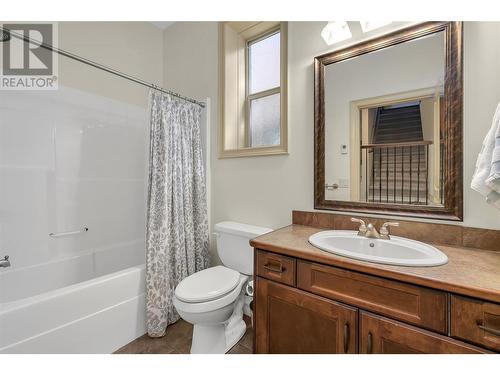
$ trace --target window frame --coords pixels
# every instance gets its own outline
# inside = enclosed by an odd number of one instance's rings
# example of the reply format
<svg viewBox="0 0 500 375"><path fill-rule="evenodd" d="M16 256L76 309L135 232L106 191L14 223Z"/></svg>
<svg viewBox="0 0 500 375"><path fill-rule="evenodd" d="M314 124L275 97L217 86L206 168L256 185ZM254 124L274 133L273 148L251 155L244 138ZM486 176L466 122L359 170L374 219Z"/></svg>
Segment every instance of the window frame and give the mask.
<svg viewBox="0 0 500 375"><path fill-rule="evenodd" d="M255 148L272 147L277 145L261 146L252 147L251 130L251 123L250 119L251 111L251 104L253 100L264 98L272 95L279 94L281 99L281 84L282 86L281 72L283 65L281 60L283 57L281 53L281 24L252 38L246 39L245 60L245 144L247 148ZM279 33L280 35L280 85L269 89L250 94L250 46L268 38ZM280 144L281 142L281 119L282 113L281 108L282 104L280 99Z"/></svg>
<svg viewBox="0 0 500 375"><path fill-rule="evenodd" d="M288 79L287 66L288 59L287 40L287 22L219 22L219 47L220 51L219 78L219 107L221 119L219 123L218 140L218 159L225 158L288 154L287 103L287 83ZM280 86L250 95L249 88L248 49L249 45L266 38L277 32L280 32ZM259 98L268 96L276 93L280 93L280 143L276 145L250 147L250 131L249 118L251 101ZM227 36L225 31L229 26L238 30L239 35L243 41L242 52L242 57L239 68L234 65L234 60L228 60L228 56L236 51L230 47L225 45ZM240 68L241 76L236 79L233 73ZM237 143L236 148L225 148L227 144L233 144ZM235 87L241 88L241 92L236 91ZM234 29L228 35L234 35ZM227 86L226 81L231 83ZM236 95L237 100L233 100ZM235 102L239 103L237 107Z"/></svg>

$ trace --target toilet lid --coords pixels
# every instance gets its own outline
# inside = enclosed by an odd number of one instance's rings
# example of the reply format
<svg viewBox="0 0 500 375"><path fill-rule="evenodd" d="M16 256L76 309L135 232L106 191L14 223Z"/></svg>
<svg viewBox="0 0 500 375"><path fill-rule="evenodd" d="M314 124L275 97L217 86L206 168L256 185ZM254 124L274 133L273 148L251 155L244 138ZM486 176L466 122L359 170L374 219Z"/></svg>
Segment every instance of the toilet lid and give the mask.
<svg viewBox="0 0 500 375"><path fill-rule="evenodd" d="M239 272L236 271L223 266L216 266L195 273L186 278L179 283L175 291L175 296L180 300L187 302L203 302L216 299L232 291L238 284L240 276Z"/></svg>

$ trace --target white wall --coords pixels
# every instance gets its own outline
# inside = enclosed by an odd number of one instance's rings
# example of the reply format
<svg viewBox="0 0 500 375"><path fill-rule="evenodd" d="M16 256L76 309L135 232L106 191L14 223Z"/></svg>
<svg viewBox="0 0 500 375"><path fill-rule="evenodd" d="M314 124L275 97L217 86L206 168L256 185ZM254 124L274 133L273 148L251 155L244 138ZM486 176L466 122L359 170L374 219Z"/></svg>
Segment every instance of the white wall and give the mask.
<svg viewBox="0 0 500 375"><path fill-rule="evenodd" d="M165 81L164 87L187 96L203 101L210 97L210 102L203 113L200 125L204 127L207 122L216 128L218 112L217 87L218 66L217 59L218 53L217 46L218 42L217 29L217 22L183 22L174 24L165 29L163 40L163 53L165 61L163 73ZM209 130L201 128L201 133L203 146L207 144L210 137Z"/></svg>
<svg viewBox="0 0 500 375"><path fill-rule="evenodd" d="M214 109L211 117L212 177L212 223L224 220L233 220L276 228L290 224L292 209L313 210L313 57L329 51L320 36L324 22L289 22L289 155L224 159L216 159L218 115ZM464 135L464 225L500 229L500 212L485 203L483 198L469 188L477 154L480 149L482 140L491 124L491 120L496 104L500 99L500 23L466 23L464 45L465 82ZM165 30L165 85L197 98L212 97L213 109L217 108L218 100L217 46L218 36L217 23L177 23Z"/></svg>
<svg viewBox="0 0 500 375"><path fill-rule="evenodd" d="M149 22L58 22L59 45L60 48L149 82L161 85L163 81L163 51L161 47L163 39L163 31ZM111 74L72 60L63 56L59 56L59 68L60 84L70 87L145 107L147 106L147 88Z"/></svg>
<svg viewBox="0 0 500 375"><path fill-rule="evenodd" d="M12 269L37 264L90 251L114 249L126 256L122 249L131 249L143 253L144 245L144 201L147 111L147 89L134 83L59 56L59 91L0 91L0 100L0 185L0 256L11 255ZM59 28L59 47L100 63L153 82L162 83L163 72L162 30L146 23L60 23ZM57 239L49 238L48 233L81 229L85 224L90 230L83 235Z"/></svg>

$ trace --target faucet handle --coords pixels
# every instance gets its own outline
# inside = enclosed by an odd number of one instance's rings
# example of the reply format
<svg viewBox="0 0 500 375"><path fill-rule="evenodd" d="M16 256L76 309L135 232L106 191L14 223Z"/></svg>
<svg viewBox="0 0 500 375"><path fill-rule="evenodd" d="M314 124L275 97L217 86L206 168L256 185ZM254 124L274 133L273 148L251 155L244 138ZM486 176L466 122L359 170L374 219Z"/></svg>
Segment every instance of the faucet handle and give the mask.
<svg viewBox="0 0 500 375"><path fill-rule="evenodd" d="M390 232L389 231L389 227L399 227L399 222L385 222L380 229L379 233L380 233L381 236L388 239L390 238L389 236Z"/></svg>
<svg viewBox="0 0 500 375"><path fill-rule="evenodd" d="M353 222L359 223L360 225L358 229L358 235L362 235L362 234L366 233L367 229L366 225L364 221L360 219L352 217L351 220Z"/></svg>

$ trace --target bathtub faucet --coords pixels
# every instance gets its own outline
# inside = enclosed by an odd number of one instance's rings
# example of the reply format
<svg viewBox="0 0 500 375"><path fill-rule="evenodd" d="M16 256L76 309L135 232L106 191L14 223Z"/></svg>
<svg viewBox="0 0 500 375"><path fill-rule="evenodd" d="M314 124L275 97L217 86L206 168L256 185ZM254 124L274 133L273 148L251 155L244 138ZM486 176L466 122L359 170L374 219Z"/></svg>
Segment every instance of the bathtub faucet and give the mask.
<svg viewBox="0 0 500 375"><path fill-rule="evenodd" d="M4 268L12 266L11 265L11 264L9 260L9 256L7 255L8 256L3 256L5 257L1 260L0 261L0 268Z"/></svg>

